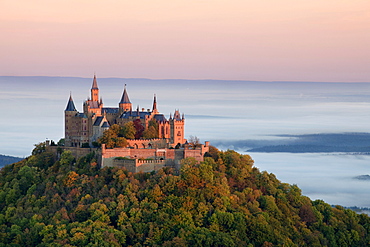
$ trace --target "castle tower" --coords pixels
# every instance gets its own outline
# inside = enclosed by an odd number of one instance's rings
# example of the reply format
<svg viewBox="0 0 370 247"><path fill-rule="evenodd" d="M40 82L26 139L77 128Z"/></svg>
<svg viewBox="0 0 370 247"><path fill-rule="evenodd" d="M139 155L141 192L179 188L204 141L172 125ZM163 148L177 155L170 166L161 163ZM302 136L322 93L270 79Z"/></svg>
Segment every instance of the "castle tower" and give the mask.
<svg viewBox="0 0 370 247"><path fill-rule="evenodd" d="M72 142L72 137L76 135L76 129L75 117L77 113L78 113L76 109L71 95L70 94L69 100L66 107L65 112L65 146L72 146L73 140Z"/></svg>
<svg viewBox="0 0 370 247"><path fill-rule="evenodd" d="M178 144L184 144L186 141L184 137L184 127L185 121L184 114L181 118L180 112L177 110L176 110L173 116L173 119L171 116L169 120L170 124L170 137L171 143L175 146Z"/></svg>
<svg viewBox="0 0 370 247"><path fill-rule="evenodd" d="M102 114L103 102L101 98L99 100L99 89L97 83L96 75L94 73L94 77L91 89L91 98L85 101L83 106L84 114L89 118L94 115L97 116L101 116Z"/></svg>
<svg viewBox="0 0 370 247"><path fill-rule="evenodd" d="M128 94L126 90L126 85L125 83L123 94L122 93L121 101L119 103L119 109L120 113L126 112L128 111L132 111L132 105L129 98Z"/></svg>
<svg viewBox="0 0 370 247"><path fill-rule="evenodd" d="M99 100L99 89L97 83L96 75L94 73L93 85L92 83L91 94L91 101L95 101L98 102Z"/></svg>

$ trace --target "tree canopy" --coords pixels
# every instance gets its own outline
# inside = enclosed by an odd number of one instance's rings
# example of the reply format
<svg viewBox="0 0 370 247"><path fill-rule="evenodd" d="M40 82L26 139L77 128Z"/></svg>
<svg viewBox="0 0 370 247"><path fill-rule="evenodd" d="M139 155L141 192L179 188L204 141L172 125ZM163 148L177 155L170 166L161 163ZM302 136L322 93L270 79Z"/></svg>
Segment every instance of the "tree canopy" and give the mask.
<svg viewBox="0 0 370 247"><path fill-rule="evenodd" d="M180 173L167 168L151 173L132 173L118 167L98 169L95 153L91 153L77 160L67 151L63 152L59 158L47 151L38 152L24 160L4 167L0 172L0 246L370 246L370 218L365 214L358 215L354 211L338 206L334 208L320 200L313 201L301 194L301 190L297 186L280 182L273 174L259 171L253 164L251 157L231 151L220 152L213 149L212 155L199 164L192 158L183 159Z"/></svg>

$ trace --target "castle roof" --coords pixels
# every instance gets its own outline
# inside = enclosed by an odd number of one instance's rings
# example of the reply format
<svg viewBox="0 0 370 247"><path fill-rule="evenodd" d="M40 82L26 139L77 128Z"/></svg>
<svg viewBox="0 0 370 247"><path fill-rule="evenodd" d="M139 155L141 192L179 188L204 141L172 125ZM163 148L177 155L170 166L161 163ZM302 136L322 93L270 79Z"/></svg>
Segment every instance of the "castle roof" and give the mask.
<svg viewBox="0 0 370 247"><path fill-rule="evenodd" d="M76 110L71 94L66 108L65 111L78 111Z"/></svg>
<svg viewBox="0 0 370 247"><path fill-rule="evenodd" d="M78 117L84 118L88 118L87 117L84 113L79 113Z"/></svg>
<svg viewBox="0 0 370 247"><path fill-rule="evenodd" d="M109 128L110 126L108 122L106 121L105 121L102 126L102 128Z"/></svg>
<svg viewBox="0 0 370 247"><path fill-rule="evenodd" d="M151 115L151 112L147 112L143 111L145 112L132 111L128 111L128 112L123 113L120 118L124 118L126 119L130 117L140 117L140 119L144 119L146 115L147 116Z"/></svg>
<svg viewBox="0 0 370 247"><path fill-rule="evenodd" d="M125 83L124 91L120 102L119 102L120 104L127 103L131 103L129 99L128 93L127 93L126 89L126 85Z"/></svg>
<svg viewBox="0 0 370 247"><path fill-rule="evenodd" d="M104 119L104 117L102 116L98 116L100 117L97 117L93 125L96 126L100 126L100 125Z"/></svg>
<svg viewBox="0 0 370 247"><path fill-rule="evenodd" d="M167 121L167 120L163 114L156 114L154 117L155 120L160 122L164 122Z"/></svg>
<svg viewBox="0 0 370 247"><path fill-rule="evenodd" d="M98 89L97 81L96 76L94 73L93 85L92 83L92 89Z"/></svg>
<svg viewBox="0 0 370 247"><path fill-rule="evenodd" d="M115 114L119 112L119 108L102 108L102 111L108 113Z"/></svg>

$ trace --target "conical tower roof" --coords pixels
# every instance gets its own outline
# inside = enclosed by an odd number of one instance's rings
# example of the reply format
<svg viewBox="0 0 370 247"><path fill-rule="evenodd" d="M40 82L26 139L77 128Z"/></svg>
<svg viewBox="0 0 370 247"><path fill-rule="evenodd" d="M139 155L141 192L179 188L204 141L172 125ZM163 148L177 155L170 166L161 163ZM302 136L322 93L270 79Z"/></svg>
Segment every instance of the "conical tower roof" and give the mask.
<svg viewBox="0 0 370 247"><path fill-rule="evenodd" d="M71 94L66 108L65 111L78 111L76 110Z"/></svg>
<svg viewBox="0 0 370 247"><path fill-rule="evenodd" d="M152 110L153 112L157 112L157 107L156 94L154 94L153 106Z"/></svg>
<svg viewBox="0 0 370 247"><path fill-rule="evenodd" d="M92 83L92 89L98 89L97 81L96 76L94 73L93 85Z"/></svg>
<svg viewBox="0 0 370 247"><path fill-rule="evenodd" d="M127 103L131 103L129 99L128 93L127 93L126 89L126 85L125 83L124 91L120 102L118 103L122 104Z"/></svg>

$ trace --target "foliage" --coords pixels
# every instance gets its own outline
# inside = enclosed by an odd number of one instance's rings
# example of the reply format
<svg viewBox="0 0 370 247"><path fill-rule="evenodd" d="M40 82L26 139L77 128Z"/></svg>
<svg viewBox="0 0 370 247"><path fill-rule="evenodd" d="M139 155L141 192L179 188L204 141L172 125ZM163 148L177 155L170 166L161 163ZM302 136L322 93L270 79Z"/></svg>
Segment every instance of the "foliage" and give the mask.
<svg viewBox="0 0 370 247"><path fill-rule="evenodd" d="M46 142L42 142L34 145L35 147L32 151L32 155L35 155L40 154L46 151Z"/></svg>
<svg viewBox="0 0 370 247"><path fill-rule="evenodd" d="M148 128L143 131L143 138L146 139L154 139L159 137L159 133L158 128L159 128L158 124L156 120L152 119L153 120L150 120L148 124Z"/></svg>
<svg viewBox="0 0 370 247"><path fill-rule="evenodd" d="M122 136L126 138L127 139L135 139L136 130L133 122L131 121L123 125L121 132Z"/></svg>
<svg viewBox="0 0 370 247"><path fill-rule="evenodd" d="M65 144L65 140L66 139L62 138L58 141L57 145L60 146L64 146Z"/></svg>
<svg viewBox="0 0 370 247"><path fill-rule="evenodd" d="M116 124L114 124L108 129L104 131L103 136L99 138L98 143L103 144L105 144L107 148L126 147L128 144L126 138L122 137L119 136L122 130L122 127Z"/></svg>
<svg viewBox="0 0 370 247"><path fill-rule="evenodd" d="M135 139L140 139L143 135L143 133L145 129L143 125L141 123L140 119L137 119L133 121L134 126L136 131L135 135Z"/></svg>
<svg viewBox="0 0 370 247"><path fill-rule="evenodd" d="M338 206L334 208L320 200L312 201L301 194L301 190L295 185L283 184L272 174L260 171L253 166L253 161L250 156L239 154L233 151L213 152L212 158L208 156L201 164L191 157L183 160L179 176L169 168L165 168L155 173L131 173L119 168L108 168L98 169L94 152L77 160L67 151L63 152L58 160L46 152L37 153L22 161L4 167L0 172L0 246L370 246L370 218L365 214L358 215L354 211Z"/></svg>

